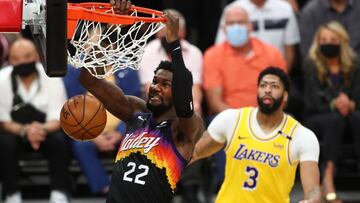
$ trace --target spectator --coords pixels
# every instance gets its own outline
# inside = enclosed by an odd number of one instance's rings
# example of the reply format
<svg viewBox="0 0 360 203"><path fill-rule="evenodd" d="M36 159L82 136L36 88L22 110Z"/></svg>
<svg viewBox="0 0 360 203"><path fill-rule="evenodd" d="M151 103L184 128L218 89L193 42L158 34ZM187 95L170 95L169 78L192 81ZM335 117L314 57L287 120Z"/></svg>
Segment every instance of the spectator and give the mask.
<svg viewBox="0 0 360 203"><path fill-rule="evenodd" d="M250 20L253 26L252 35L265 42L277 47L286 59L288 69L290 70L293 66L295 57L295 45L299 43L300 39L298 26L294 11L289 3L283 0L238 0L225 7L224 12L233 6L242 6L246 10L249 15ZM223 13L217 33L216 42L219 43L225 41L225 36L222 30L225 22Z"/></svg>
<svg viewBox="0 0 360 203"><path fill-rule="evenodd" d="M210 113L215 115L229 108L237 108L249 106L257 106L256 96L257 92L257 78L260 72L269 66L275 66L280 67L285 70L286 63L281 54L276 48L266 44L254 37L249 36L252 29L246 10L239 6L234 6L225 11L225 23L222 28L225 33L227 38L225 42L215 45L207 50L204 57L204 86L207 102L209 106ZM221 150L215 156L217 166L219 183L221 183L224 175L225 155Z"/></svg>
<svg viewBox="0 0 360 203"><path fill-rule="evenodd" d="M300 46L302 56L306 57L308 53L310 47L315 33L317 29L320 25L330 21L335 20L341 23L346 29L350 36L350 44L353 49L358 53L360 53L360 2L355 0L311 0L306 4L301 12L299 24L300 26L301 41Z"/></svg>
<svg viewBox="0 0 360 203"><path fill-rule="evenodd" d="M222 28L225 33L227 38L225 42L215 45L207 50L204 57L204 86L208 103L212 113L216 114L228 108L236 108L248 106L256 106L256 92L257 87L256 82L258 75L265 67L272 66L277 66L286 69L286 65L285 61L278 50L271 46L266 44L254 37L249 36L252 30L252 26L249 20L246 10L239 6L234 6L225 11L225 23Z"/></svg>
<svg viewBox="0 0 360 203"><path fill-rule="evenodd" d="M201 90L202 78L202 54L200 50L195 46L191 44L185 40L186 32L186 23L185 19L182 14L175 10L169 8L168 12L169 11L173 13L179 17L180 22L179 32L179 36L181 40L181 44L183 52L183 56L186 67L192 72L193 78L194 83L192 89L193 94L194 104L195 111L201 114L202 89ZM171 51L166 41L165 36L165 28L157 34L157 38L148 43L144 50L145 51L142 60L140 64L139 74L141 82L143 89L144 95L147 95L154 73L154 71L158 64L158 61L165 60L169 60Z"/></svg>
<svg viewBox="0 0 360 203"><path fill-rule="evenodd" d="M53 78L49 79L46 75L39 61L39 57L34 44L30 41L25 39L18 39L11 46L9 52L9 66L3 68L0 72L0 90L2 97L0 101L0 118L1 126L0 147L1 177L2 175L4 193L6 197L5 203L19 203L22 199L19 185L18 162L23 152L36 151L43 153L49 162L51 187L50 202L59 203L64 203L69 202L69 197L71 189L70 174L68 169L70 160L70 151L66 137L60 130L59 114L62 106L66 99L66 94L63 84L60 79Z"/></svg>
<svg viewBox="0 0 360 203"><path fill-rule="evenodd" d="M359 126L360 120L360 89L359 64L355 57L354 51L349 44L350 41L349 36L345 29L337 22L333 21L320 26L315 35L313 43L310 49L309 58L304 64L305 71L306 75L305 80L305 100L308 116L306 120L306 125L318 134L322 134L323 140L323 156L325 168L322 184L325 195L328 201L336 199L335 187L333 182L335 162L339 151L339 146L345 133L346 126L350 127L349 131L353 135L358 157L360 157L360 150L358 146L360 146L360 130Z"/></svg>
<svg viewBox="0 0 360 203"><path fill-rule="evenodd" d="M72 140L71 143L72 150L75 158L78 162L89 184L90 191L95 194L105 194L109 191L110 179L100 159L100 153L115 153L117 147L120 141L122 134L125 130L125 125L119 120L111 114L107 112L107 123L103 133L91 142L81 142ZM131 69L122 69L109 77L106 79L115 83L122 88L124 92L130 95L139 96L141 95L139 79L137 75L137 72ZM68 74L63 78L68 95L70 97L80 94L85 94L86 90L81 85L77 79L80 73L80 69L76 69L69 65L68 68Z"/></svg>

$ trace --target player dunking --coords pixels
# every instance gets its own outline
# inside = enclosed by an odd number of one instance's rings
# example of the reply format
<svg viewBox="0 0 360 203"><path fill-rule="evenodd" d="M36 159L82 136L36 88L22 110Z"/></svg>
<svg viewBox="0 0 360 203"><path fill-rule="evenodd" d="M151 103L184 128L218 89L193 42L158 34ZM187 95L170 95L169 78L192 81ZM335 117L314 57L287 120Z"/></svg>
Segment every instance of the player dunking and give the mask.
<svg viewBox="0 0 360 203"><path fill-rule="evenodd" d="M172 52L172 62L162 61L155 71L155 75L149 89L147 102L135 97L124 95L121 89L105 80L96 79L83 68L79 79L82 85L103 103L108 111L127 123L126 133L123 137L116 157L116 161L112 177L109 196L106 203L170 203L177 183L183 170L191 156L196 142L202 134L204 128L202 119L193 111L192 96L192 75L185 67L182 57L180 44L177 36L179 27L178 20L175 16L165 13L167 31L166 37ZM129 8L129 1L117 1L117 9Z"/></svg>
<svg viewBox="0 0 360 203"><path fill-rule="evenodd" d="M300 172L303 189L305 193L305 199L301 203L309 203L320 202L318 158L319 154L319 145L316 137L313 132L303 126L290 116L284 113L283 109L288 99L289 91L289 80L285 72L280 69L271 67L261 72L258 79L258 108L245 108L225 110L212 121L204 135L196 144L192 161L209 156L225 147L226 157L226 164L225 179L216 199L216 203L240 202L272 202L276 203L285 202L290 202L289 195L294 182L297 166L300 161Z"/></svg>

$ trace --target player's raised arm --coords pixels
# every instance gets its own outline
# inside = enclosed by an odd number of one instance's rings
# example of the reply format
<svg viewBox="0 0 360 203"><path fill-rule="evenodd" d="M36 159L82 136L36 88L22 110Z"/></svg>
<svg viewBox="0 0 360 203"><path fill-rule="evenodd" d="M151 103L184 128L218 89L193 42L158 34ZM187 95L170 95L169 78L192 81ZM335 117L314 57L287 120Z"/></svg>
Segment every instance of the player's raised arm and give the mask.
<svg viewBox="0 0 360 203"><path fill-rule="evenodd" d="M166 38L172 51L171 53L172 57L173 70L172 93L173 100L176 114L179 118L179 131L184 134L185 138L194 143L198 140L200 136L204 129L202 119L198 115L194 113L194 108L192 94L192 89L193 81L191 72L186 68L183 60L180 42L178 38L179 23L179 19L173 15L168 12L165 12L166 24Z"/></svg>
<svg viewBox="0 0 360 203"><path fill-rule="evenodd" d="M118 87L114 84L103 79L98 79L94 77L83 67L80 74L79 80L83 86L103 103L107 110L117 117L124 121L128 121L136 110L144 111L146 110L144 101L138 98L124 95L123 91ZM114 10L118 14L127 14L131 6L131 2L126 0L111 0Z"/></svg>

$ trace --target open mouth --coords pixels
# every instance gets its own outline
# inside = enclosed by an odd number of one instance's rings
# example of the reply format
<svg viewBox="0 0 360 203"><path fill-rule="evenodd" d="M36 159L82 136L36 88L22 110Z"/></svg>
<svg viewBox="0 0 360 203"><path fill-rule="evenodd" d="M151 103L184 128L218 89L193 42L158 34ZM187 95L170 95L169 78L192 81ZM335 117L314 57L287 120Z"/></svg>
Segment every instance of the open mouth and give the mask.
<svg viewBox="0 0 360 203"><path fill-rule="evenodd" d="M268 105L273 103L273 99L270 97L265 97L262 99L263 103Z"/></svg>
<svg viewBox="0 0 360 203"><path fill-rule="evenodd" d="M161 101L161 97L157 95L151 95L149 98L150 101L153 102L160 102Z"/></svg>

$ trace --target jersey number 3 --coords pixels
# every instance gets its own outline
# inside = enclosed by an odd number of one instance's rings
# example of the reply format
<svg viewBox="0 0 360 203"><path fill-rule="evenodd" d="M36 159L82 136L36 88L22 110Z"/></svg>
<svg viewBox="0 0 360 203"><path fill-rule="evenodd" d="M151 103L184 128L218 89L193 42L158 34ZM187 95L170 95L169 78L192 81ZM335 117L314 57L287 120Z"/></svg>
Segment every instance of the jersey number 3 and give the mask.
<svg viewBox="0 0 360 203"><path fill-rule="evenodd" d="M249 179L244 182L243 187L245 189L250 190L254 190L256 188L258 179L259 172L258 172L257 168L248 166L247 165L245 173L248 175Z"/></svg>
<svg viewBox="0 0 360 203"><path fill-rule="evenodd" d="M136 163L134 162L130 162L126 165L131 168L130 169L124 173L123 179L124 181L133 182L137 184L145 185L145 181L143 180L141 180L141 178L147 175L149 170L149 167L146 165L138 165L138 167L136 167ZM134 171L135 173L136 168L141 172L136 175L135 178L129 177Z"/></svg>

